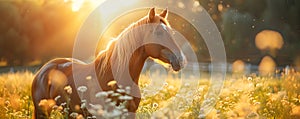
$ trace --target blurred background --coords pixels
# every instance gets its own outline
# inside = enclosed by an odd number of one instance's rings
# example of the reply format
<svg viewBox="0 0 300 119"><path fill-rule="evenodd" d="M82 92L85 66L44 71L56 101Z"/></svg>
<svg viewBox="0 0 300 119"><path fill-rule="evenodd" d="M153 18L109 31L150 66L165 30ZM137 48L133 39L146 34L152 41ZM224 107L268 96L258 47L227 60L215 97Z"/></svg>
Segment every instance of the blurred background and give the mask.
<svg viewBox="0 0 300 119"><path fill-rule="evenodd" d="M300 66L300 1L296 0L195 0L193 4L197 6L201 5L211 16L217 25L224 41L227 56L227 60L230 65L230 71L235 72L245 72L246 69L251 70L259 70L263 75L265 71L274 72L276 67L279 68L293 67L298 70ZM25 68L34 70L46 62L53 58L62 57L72 57L72 50L75 38L80 26L87 17L103 0L2 0L0 3L0 72L13 71ZM199 60L199 65L204 64L209 64L210 60L209 53L205 44L201 37L188 22L172 13L169 19L177 19L176 23L171 24L174 28L182 33L191 43L196 53ZM125 22L120 22L116 25L112 25L108 30L113 31L108 38L114 37L129 24L145 15L146 11L140 11L139 15L127 14L129 15L120 18L116 21L127 21ZM180 8L185 8L186 2L173 3ZM99 49L103 49L106 45L102 45ZM251 64L252 68L248 69Z"/></svg>

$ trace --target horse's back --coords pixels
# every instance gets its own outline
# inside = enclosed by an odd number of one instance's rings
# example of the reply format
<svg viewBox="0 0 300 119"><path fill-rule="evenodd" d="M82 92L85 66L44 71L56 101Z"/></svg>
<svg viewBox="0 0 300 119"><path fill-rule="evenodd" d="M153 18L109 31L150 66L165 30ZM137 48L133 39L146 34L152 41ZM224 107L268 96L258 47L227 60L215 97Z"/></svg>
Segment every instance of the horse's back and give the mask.
<svg viewBox="0 0 300 119"><path fill-rule="evenodd" d="M36 74L33 81L32 86L32 95L35 96L40 97L35 99L41 99L39 98L45 99L52 98L49 94L51 93L49 92L51 87L48 87L54 84L60 83L63 82L58 80L67 80L68 74L69 76L72 72L72 68L73 62L76 63L82 63L78 60L67 58L56 58L58 59L54 59L46 63ZM36 95L38 93L41 95ZM34 97L33 97L34 99L36 98Z"/></svg>

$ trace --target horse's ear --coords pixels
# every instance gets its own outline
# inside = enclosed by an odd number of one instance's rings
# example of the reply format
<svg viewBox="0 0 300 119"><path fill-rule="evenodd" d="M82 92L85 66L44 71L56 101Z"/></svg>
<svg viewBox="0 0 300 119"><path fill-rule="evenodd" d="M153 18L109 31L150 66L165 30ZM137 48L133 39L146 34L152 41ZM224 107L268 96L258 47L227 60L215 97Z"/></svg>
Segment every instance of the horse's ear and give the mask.
<svg viewBox="0 0 300 119"><path fill-rule="evenodd" d="M151 8L148 14L149 20L151 22L153 22L155 17L155 8Z"/></svg>
<svg viewBox="0 0 300 119"><path fill-rule="evenodd" d="M159 15L162 17L166 19L168 16L168 9L167 8Z"/></svg>

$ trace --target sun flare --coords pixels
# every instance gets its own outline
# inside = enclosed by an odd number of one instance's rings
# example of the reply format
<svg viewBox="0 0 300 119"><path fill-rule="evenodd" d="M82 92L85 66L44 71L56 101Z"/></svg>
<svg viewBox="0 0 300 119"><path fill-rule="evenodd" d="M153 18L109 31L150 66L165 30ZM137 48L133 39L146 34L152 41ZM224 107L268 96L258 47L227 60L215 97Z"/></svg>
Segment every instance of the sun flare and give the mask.
<svg viewBox="0 0 300 119"><path fill-rule="evenodd" d="M85 3L91 4L94 10L94 8L95 8L100 4L106 0L64 0L64 2L71 2L72 4L72 10L73 12L77 12L82 8Z"/></svg>

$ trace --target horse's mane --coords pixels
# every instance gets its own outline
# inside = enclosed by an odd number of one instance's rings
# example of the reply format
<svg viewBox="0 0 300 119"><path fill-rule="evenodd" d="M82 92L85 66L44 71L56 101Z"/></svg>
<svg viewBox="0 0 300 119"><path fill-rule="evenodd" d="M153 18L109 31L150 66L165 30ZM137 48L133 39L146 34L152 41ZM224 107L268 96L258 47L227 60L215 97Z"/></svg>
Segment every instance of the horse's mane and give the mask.
<svg viewBox="0 0 300 119"><path fill-rule="evenodd" d="M118 35L119 36L115 38L110 41L107 46L105 50L101 51L96 58L95 63L97 64L95 65L99 72L98 71L98 76L101 75L112 68L110 62L113 62L114 64L118 64L117 71L121 71L123 69L120 66L128 63L130 59L130 57L126 57L125 55L130 52L135 50L137 46L141 45L142 39L140 39L136 38L140 36L137 35L141 35L140 33L142 29L139 28L135 29L136 27L149 23L148 19L146 16L138 21L130 25ZM133 30L134 28L134 32Z"/></svg>

